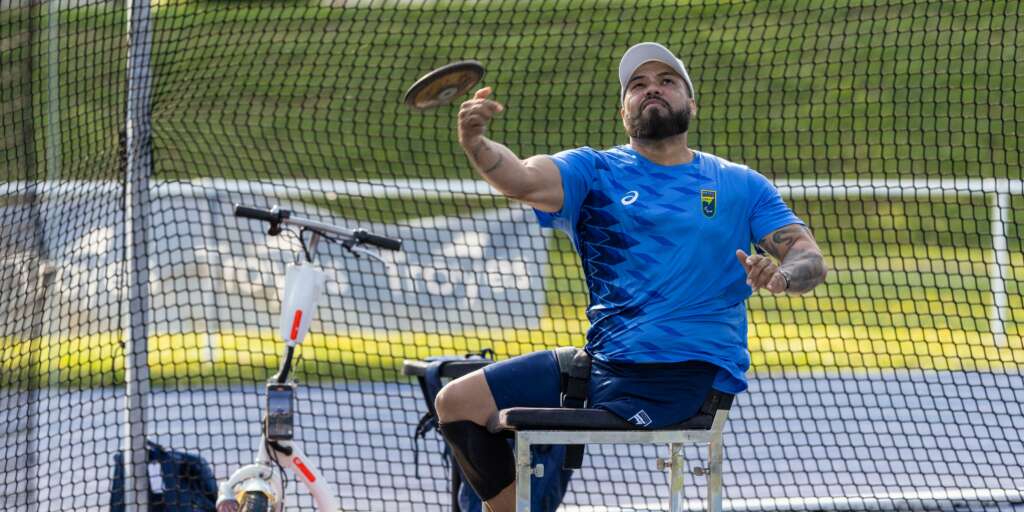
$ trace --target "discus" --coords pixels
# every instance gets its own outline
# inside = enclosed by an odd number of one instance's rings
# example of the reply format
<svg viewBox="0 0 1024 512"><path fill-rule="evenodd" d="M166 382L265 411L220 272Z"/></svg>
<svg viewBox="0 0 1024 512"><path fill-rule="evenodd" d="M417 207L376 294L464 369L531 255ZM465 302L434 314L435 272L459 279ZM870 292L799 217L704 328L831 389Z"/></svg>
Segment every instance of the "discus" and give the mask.
<svg viewBox="0 0 1024 512"><path fill-rule="evenodd" d="M448 64L432 71L423 76L406 91L404 98L404 103L411 108L417 110L426 110L450 104L457 98L467 92L481 80L484 74L484 68L480 62L473 60L466 60Z"/></svg>

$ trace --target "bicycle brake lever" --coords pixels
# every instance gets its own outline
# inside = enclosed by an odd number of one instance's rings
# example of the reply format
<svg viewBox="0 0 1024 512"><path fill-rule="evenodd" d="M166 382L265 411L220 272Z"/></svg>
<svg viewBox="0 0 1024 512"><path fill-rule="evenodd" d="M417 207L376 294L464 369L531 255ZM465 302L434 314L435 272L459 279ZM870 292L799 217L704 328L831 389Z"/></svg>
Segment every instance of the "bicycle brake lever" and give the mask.
<svg viewBox="0 0 1024 512"><path fill-rule="evenodd" d="M348 250L357 256L362 255L368 257L377 261L383 264L386 268L391 268L391 264L384 259L377 253L364 248L358 245L353 244L352 246L345 246Z"/></svg>

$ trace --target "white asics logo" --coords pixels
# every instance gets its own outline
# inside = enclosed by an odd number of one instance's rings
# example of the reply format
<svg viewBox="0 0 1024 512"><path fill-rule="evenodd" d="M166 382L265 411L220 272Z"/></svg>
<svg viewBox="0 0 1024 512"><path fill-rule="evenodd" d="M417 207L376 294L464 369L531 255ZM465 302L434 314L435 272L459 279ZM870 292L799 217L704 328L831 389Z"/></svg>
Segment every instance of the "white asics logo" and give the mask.
<svg viewBox="0 0 1024 512"><path fill-rule="evenodd" d="M637 200L639 195L638 191L632 190L634 191L629 191L626 195L622 197L621 201L620 201L622 205L629 205L635 203Z"/></svg>
<svg viewBox="0 0 1024 512"><path fill-rule="evenodd" d="M644 410L639 410L635 415L631 417L628 421L638 426L645 427L653 423L652 419L649 416Z"/></svg>

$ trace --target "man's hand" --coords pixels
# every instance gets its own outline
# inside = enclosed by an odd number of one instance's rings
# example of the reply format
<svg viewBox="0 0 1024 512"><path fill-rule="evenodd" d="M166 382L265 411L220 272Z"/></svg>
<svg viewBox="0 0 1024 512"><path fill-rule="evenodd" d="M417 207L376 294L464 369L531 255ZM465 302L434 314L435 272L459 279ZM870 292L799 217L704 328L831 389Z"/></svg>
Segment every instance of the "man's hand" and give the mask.
<svg viewBox="0 0 1024 512"><path fill-rule="evenodd" d="M788 280L771 258L758 254L748 255L742 250L736 250L736 257L744 268L747 274L747 284L751 286L754 291L763 288L774 294L783 293L788 289Z"/></svg>
<svg viewBox="0 0 1024 512"><path fill-rule="evenodd" d="M487 99L492 91L491 87L486 87L479 90L474 94L473 98L462 103L458 115L458 128L459 144L470 151L474 151L471 147L484 135L487 125L494 116L504 110L504 106L495 101Z"/></svg>

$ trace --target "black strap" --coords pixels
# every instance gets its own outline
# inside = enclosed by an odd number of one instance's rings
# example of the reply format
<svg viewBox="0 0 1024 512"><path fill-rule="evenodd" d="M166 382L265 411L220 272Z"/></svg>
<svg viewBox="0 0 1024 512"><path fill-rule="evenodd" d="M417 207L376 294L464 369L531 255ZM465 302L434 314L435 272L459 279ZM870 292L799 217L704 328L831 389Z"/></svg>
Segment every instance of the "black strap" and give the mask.
<svg viewBox="0 0 1024 512"><path fill-rule="evenodd" d="M494 353L492 349L486 348L477 353L470 353L463 356L439 356L429 357L424 360L428 363L424 375L417 378L427 406L427 412L420 418L413 436L413 445L414 471L416 478L420 478L418 460L419 450L418 441L432 431L438 429L438 422L434 402L437 395L444 386L443 377L444 368L448 363L470 359L481 359L494 360ZM453 463L451 451L447 442L442 442L442 459L446 471L450 472L451 478L451 494L453 511L459 511L459 492L463 479L458 467Z"/></svg>
<svg viewBox="0 0 1024 512"><path fill-rule="evenodd" d="M427 433L437 428L437 417L433 402L443 386L441 376L443 367L448 363L454 360L460 360L464 358L450 357L438 357L430 362L426 367L425 376L417 377L427 405L427 412L420 418L413 436L413 447L414 471L416 478L420 478L418 459L419 450L418 445L418 439L426 437ZM443 458L447 463L449 459L448 448L446 444L442 443L444 451Z"/></svg>
<svg viewBox="0 0 1024 512"><path fill-rule="evenodd" d="M591 357L586 351L572 347L563 347L555 350L561 377L560 381L561 385L560 401L563 408L584 408L587 404L587 393L591 370ZM563 469L581 469L585 445L567 445Z"/></svg>
<svg viewBox="0 0 1024 512"><path fill-rule="evenodd" d="M586 351L577 349L573 347L563 347L555 350L561 376L561 382L560 403L563 408L581 408L586 407L586 403L591 364L590 356Z"/></svg>
<svg viewBox="0 0 1024 512"><path fill-rule="evenodd" d="M712 388L701 407L699 413L714 416L718 410L726 410L730 409L734 398L733 394L726 393Z"/></svg>

